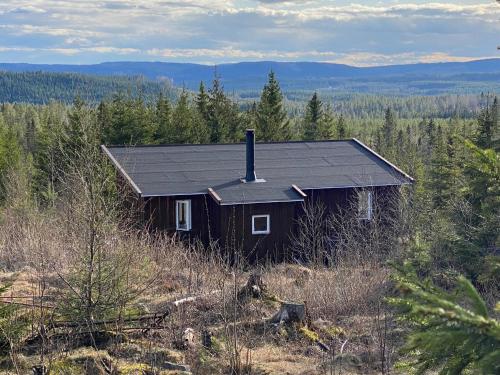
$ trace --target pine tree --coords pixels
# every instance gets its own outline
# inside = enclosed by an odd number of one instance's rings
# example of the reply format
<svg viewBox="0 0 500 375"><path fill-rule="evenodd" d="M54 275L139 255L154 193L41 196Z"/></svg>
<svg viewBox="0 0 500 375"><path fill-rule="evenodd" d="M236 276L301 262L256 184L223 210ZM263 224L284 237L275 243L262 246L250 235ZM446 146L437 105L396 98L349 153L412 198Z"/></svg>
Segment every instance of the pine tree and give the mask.
<svg viewBox="0 0 500 375"><path fill-rule="evenodd" d="M323 115L322 107L322 103L318 97L317 93L315 92L306 107L306 111L304 119L304 127L303 140L315 140L320 138L320 130L321 122Z"/></svg>
<svg viewBox="0 0 500 375"><path fill-rule="evenodd" d="M418 374L423 374L435 369L440 374L459 374L470 373L495 374L500 372L500 322L494 318L490 317L486 304L477 291L469 281L463 277L457 278L456 287L454 293L449 293L433 285L430 280L420 281L414 272L403 266L395 278L402 296L397 298L391 298L390 302L400 308L400 317L407 322L411 330L403 352L415 360L411 365Z"/></svg>
<svg viewBox="0 0 500 375"><path fill-rule="evenodd" d="M260 101L257 108L257 139L264 141L280 141L289 140L291 137L290 122L285 111L283 101L283 96L277 80L276 80L274 72L270 71L267 83L262 92Z"/></svg>

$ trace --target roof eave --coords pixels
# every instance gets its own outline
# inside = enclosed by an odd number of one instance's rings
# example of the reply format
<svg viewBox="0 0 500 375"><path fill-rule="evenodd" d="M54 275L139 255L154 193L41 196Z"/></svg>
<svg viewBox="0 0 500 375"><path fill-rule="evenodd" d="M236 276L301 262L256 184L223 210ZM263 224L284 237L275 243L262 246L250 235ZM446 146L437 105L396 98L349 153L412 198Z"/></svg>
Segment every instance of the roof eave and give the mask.
<svg viewBox="0 0 500 375"><path fill-rule="evenodd" d="M410 180L410 184L415 182L414 178L402 170L392 163L375 151L356 138L352 138L353 141L360 146L381 160L395 170L400 173L406 178Z"/></svg>
<svg viewBox="0 0 500 375"><path fill-rule="evenodd" d="M101 145L101 147L102 151L106 154L113 164L124 178L126 179L134 191L140 196L142 196L142 192L132 179L121 166L108 149L105 145Z"/></svg>

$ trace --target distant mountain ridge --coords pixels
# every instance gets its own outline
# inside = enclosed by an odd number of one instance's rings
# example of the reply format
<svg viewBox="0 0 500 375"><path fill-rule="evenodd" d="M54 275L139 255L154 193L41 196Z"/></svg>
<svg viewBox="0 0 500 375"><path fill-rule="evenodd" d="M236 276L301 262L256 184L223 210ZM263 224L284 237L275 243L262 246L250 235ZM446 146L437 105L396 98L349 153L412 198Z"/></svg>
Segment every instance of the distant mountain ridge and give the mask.
<svg viewBox="0 0 500 375"><path fill-rule="evenodd" d="M393 80L397 77L405 78L409 80L436 79L454 80L458 75L460 80L478 80L478 75L488 80L500 81L500 58L479 60L466 62L421 63L402 65L393 65L370 67L356 67L342 64L313 62L277 62L269 61L222 64L215 66L187 63L155 62L107 62L89 65L76 65L9 63L0 63L0 71L21 72L33 72L40 71L44 72L73 73L108 76L144 76L151 80L168 80L177 86L184 86L189 89L196 89L201 81L209 82L213 79L215 71L220 76L226 88L230 90L252 90L261 88L269 71L273 70L284 85L291 88L300 89L307 82L323 81L327 79L344 81L367 79L373 81L389 77Z"/></svg>
<svg viewBox="0 0 500 375"><path fill-rule="evenodd" d="M244 62L214 66L185 63L147 62L111 62L89 65L58 65L15 63L0 63L0 102L27 102L41 104L54 100L70 103L78 96L94 104L117 93L142 96L146 99L155 97L162 92L175 99L180 87L197 92L201 80L209 87L216 73L221 80L226 92L240 102L257 102L270 70L274 70L286 98L294 102L305 102L316 91L324 101L346 100L356 94L391 96L476 95L487 92L500 94L500 58L467 62L459 62L361 67L338 64L311 62Z"/></svg>

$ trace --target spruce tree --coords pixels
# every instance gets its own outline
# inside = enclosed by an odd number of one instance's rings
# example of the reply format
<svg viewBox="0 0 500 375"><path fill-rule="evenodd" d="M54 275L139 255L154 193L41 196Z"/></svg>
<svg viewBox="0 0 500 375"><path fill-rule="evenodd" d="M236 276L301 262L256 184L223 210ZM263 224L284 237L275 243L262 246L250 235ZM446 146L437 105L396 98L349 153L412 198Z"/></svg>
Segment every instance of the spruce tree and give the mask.
<svg viewBox="0 0 500 375"><path fill-rule="evenodd" d="M156 106L155 118L156 118L155 131L153 137L154 142L158 144L162 144L171 143L173 130L171 123L172 110L168 99L161 93L160 94Z"/></svg>
<svg viewBox="0 0 500 375"><path fill-rule="evenodd" d="M178 144L187 143L191 143L192 127L192 118L188 100L188 96L187 91L183 90L176 105L172 115L172 131L169 135L169 139L171 143L180 143Z"/></svg>
<svg viewBox="0 0 500 375"><path fill-rule="evenodd" d="M429 280L420 281L414 272L403 266L395 278L401 294L400 297L388 299L392 304L399 307L401 320L406 321L411 330L403 351L414 361L409 363L414 373L421 374L436 371L440 374L466 374L470 373L487 374L500 374L500 322L490 315L486 304L472 284L462 276L457 279L455 291L451 293L437 287Z"/></svg>
<svg viewBox="0 0 500 375"><path fill-rule="evenodd" d="M481 249L483 254L488 254L491 249L499 248L500 242L500 235L498 229L500 225L500 154L494 150L489 148L483 149L469 141L465 141L469 152L465 165L465 196L467 201L471 208L468 219L460 227L461 236L466 243L473 243ZM500 284L500 263L496 277ZM499 263L498 256L495 262Z"/></svg>
<svg viewBox="0 0 500 375"><path fill-rule="evenodd" d="M210 133L210 142L215 143L228 142L228 126L227 122L228 112L228 98L225 96L222 84L217 76L215 76L211 89L209 90L208 111L208 126Z"/></svg>
<svg viewBox="0 0 500 375"><path fill-rule="evenodd" d="M307 105L304 120L304 125L303 140L315 140L320 138L320 130L321 122L323 115L322 107L322 103L318 97L317 93L315 92L310 100Z"/></svg>
<svg viewBox="0 0 500 375"><path fill-rule="evenodd" d="M476 139L477 146L484 149L491 148L495 149L498 153L500 150L500 141L499 106L497 97L495 97L491 105L488 104L481 112L478 118L478 129Z"/></svg>
<svg viewBox="0 0 500 375"><path fill-rule="evenodd" d="M393 158L395 153L395 147L394 149L395 141L396 130L397 126L394 114L390 108L388 107L385 112L384 119L384 123L381 130L381 137L383 146L382 149L382 153L388 158Z"/></svg>
<svg viewBox="0 0 500 375"><path fill-rule="evenodd" d="M332 138L335 131L336 122L335 117L330 105L327 105L322 115L318 125L318 134L317 139L322 140L328 140Z"/></svg>
<svg viewBox="0 0 500 375"><path fill-rule="evenodd" d="M209 96L206 91L205 88L203 81L201 81L200 84L198 93L195 100L197 109L201 117L204 121L208 123L209 119Z"/></svg>
<svg viewBox="0 0 500 375"><path fill-rule="evenodd" d="M0 115L0 199L5 198L5 188L6 178L8 174L14 166L17 166L22 156L22 148L16 133L12 127L7 125L2 121L2 117Z"/></svg>
<svg viewBox="0 0 500 375"><path fill-rule="evenodd" d="M107 101L101 101L98 106L97 111L97 118L98 126L101 132L101 142L105 144L111 144L110 140L108 137L111 133L111 128L112 123L110 106Z"/></svg>
<svg viewBox="0 0 500 375"><path fill-rule="evenodd" d="M110 115L111 123L106 129L105 138L109 140L109 143L117 145L124 144L140 144L149 143L153 137L154 128L151 114L149 109L142 98L131 98L118 93L109 104L110 110Z"/></svg>
<svg viewBox="0 0 500 375"><path fill-rule="evenodd" d="M26 153L31 154L35 153L36 147L36 123L34 118L31 118L28 122L26 128L25 139L26 149Z"/></svg>
<svg viewBox="0 0 500 375"><path fill-rule="evenodd" d="M347 130L345 120L342 114L341 114L337 122L337 135L338 139L345 139L347 136Z"/></svg>
<svg viewBox="0 0 500 375"><path fill-rule="evenodd" d="M64 151L69 157L73 157L75 153L79 152L82 147L83 131L82 122L84 117L88 116L90 111L85 102L79 97L74 100L72 108L68 115L69 121L66 127L65 132L65 138L61 147L63 147Z"/></svg>
<svg viewBox="0 0 500 375"><path fill-rule="evenodd" d="M256 123L257 127L257 139L264 141L280 141L289 140L291 137L290 122L285 111L283 101L283 96L277 80L273 71L269 73L267 85L266 83L261 94L261 98L257 108L257 119Z"/></svg>

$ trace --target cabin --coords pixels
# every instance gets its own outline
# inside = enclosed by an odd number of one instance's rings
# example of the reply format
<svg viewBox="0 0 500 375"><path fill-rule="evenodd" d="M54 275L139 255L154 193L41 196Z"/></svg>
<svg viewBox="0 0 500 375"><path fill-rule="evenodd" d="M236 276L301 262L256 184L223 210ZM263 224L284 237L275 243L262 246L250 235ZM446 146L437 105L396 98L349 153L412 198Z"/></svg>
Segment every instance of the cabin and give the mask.
<svg viewBox="0 0 500 375"><path fill-rule="evenodd" d="M356 139L333 141L304 141L256 143L254 130L247 130L245 143L229 144L175 145L121 146L102 146L102 149L118 172L120 184L139 205L138 223L155 231L164 231L189 241L198 240L205 244L214 243L231 251L239 250L251 261L270 259L280 260L285 258L291 235L296 231L297 219L303 212L304 203L321 201L329 213L334 214L356 199L359 218L370 222L376 198L387 195L414 181L411 177Z"/></svg>

